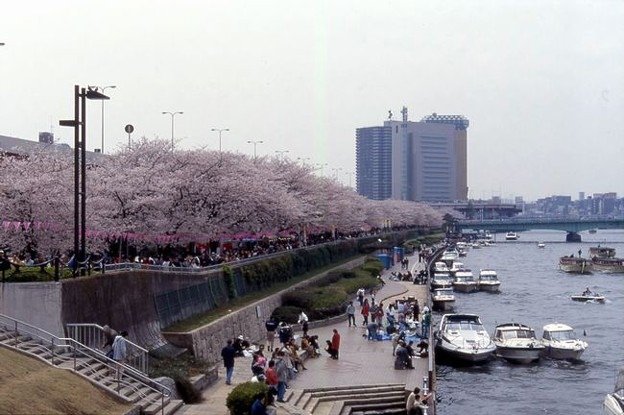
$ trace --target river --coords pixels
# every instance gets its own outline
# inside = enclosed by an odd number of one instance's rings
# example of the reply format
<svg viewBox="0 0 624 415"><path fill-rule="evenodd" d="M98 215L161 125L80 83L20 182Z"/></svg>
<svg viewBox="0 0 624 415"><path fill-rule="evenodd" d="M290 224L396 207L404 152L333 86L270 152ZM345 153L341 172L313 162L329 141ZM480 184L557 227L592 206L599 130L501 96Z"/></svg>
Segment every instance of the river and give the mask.
<svg viewBox="0 0 624 415"><path fill-rule="evenodd" d="M456 293L456 312L479 314L490 335L497 324L512 322L527 324L533 328L540 339L543 325L553 322L560 322L573 326L578 336L589 343L580 363L543 359L531 365L516 365L497 358L484 365L460 368L437 364L438 415L492 414L601 414L603 397L613 390L617 369L624 364L624 274L600 274L582 275L568 274L558 270L558 260L560 256L576 254L580 248L584 257L588 254L589 247L599 244L617 249L617 257L624 257L624 231L600 230L596 234L582 233L583 243L565 243L565 232L532 231L519 233L519 240L506 242L503 234L497 234L497 244L479 249L469 249L467 257L458 259L477 276L480 269L489 268L496 270L501 281L501 293L495 294L481 292L470 294ZM570 300L570 295L582 292L587 287L607 297L605 304L575 302ZM538 240L547 243L544 249L537 248ZM433 324L439 323L440 313L434 315Z"/></svg>

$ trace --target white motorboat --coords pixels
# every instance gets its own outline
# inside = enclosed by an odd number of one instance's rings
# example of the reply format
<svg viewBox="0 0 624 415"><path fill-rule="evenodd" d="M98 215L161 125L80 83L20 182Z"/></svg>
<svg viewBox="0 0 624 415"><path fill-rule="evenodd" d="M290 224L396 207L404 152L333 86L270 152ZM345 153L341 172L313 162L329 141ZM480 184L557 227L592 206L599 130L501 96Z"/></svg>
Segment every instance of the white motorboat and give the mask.
<svg viewBox="0 0 624 415"><path fill-rule="evenodd" d="M614 248L606 247L601 247L600 245L596 247L590 247L589 250L589 255L590 259L599 258L614 258L616 254L616 250Z"/></svg>
<svg viewBox="0 0 624 415"><path fill-rule="evenodd" d="M450 270L449 269L446 263L441 261L438 261L434 263L434 273L439 272L449 273Z"/></svg>
<svg viewBox="0 0 624 415"><path fill-rule="evenodd" d="M455 297L453 293L453 289L449 287L450 288L442 288L434 289L432 296L433 309L439 311L449 311L453 309L455 302Z"/></svg>
<svg viewBox="0 0 624 415"><path fill-rule="evenodd" d="M461 249L457 252L459 252L459 257L465 257L467 256L467 252L466 249Z"/></svg>
<svg viewBox="0 0 624 415"><path fill-rule="evenodd" d="M480 249L481 247L481 245L477 242L476 242L471 245L473 249Z"/></svg>
<svg viewBox="0 0 624 415"><path fill-rule="evenodd" d="M470 314L447 314L443 315L438 329L436 333L436 351L440 357L446 356L459 361L471 363L479 363L487 361L492 355L495 352L496 348L482 324L478 315Z"/></svg>
<svg viewBox="0 0 624 415"><path fill-rule="evenodd" d="M469 269L464 269L455 273L455 279L453 283L453 287L455 291L470 293L478 291L478 284L474 277L473 273Z"/></svg>
<svg viewBox="0 0 624 415"><path fill-rule="evenodd" d="M603 414L608 415L624 415L624 368L620 368L617 377L613 393L607 394L603 402Z"/></svg>
<svg viewBox="0 0 624 415"><path fill-rule="evenodd" d="M575 257L572 255L570 256L560 257L559 263L559 267L562 271L570 273L587 274L591 273L592 267L592 262L584 258L579 257Z"/></svg>
<svg viewBox="0 0 624 415"><path fill-rule="evenodd" d="M537 247L540 248L545 248L546 244L543 242L538 242Z"/></svg>
<svg viewBox="0 0 624 415"><path fill-rule="evenodd" d="M513 240L517 240L519 238L517 234L514 232L511 231L506 233L505 239L509 241Z"/></svg>
<svg viewBox="0 0 624 415"><path fill-rule="evenodd" d="M578 295L572 295L571 298L573 301L584 302L593 302L604 303L606 299L605 297L597 293L593 292L587 288L582 294Z"/></svg>
<svg viewBox="0 0 624 415"><path fill-rule="evenodd" d="M440 259L441 261L446 262L451 262L455 260L459 257L459 255L458 251L454 248L450 248L446 250L445 250L442 255Z"/></svg>
<svg viewBox="0 0 624 415"><path fill-rule="evenodd" d="M536 337L533 329L525 325L513 323L497 325L492 339L496 347L496 355L514 363L526 364L538 360L545 347Z"/></svg>
<svg viewBox="0 0 624 415"><path fill-rule="evenodd" d="M452 288L453 286L453 277L447 272L435 272L432 280L431 281L431 289Z"/></svg>
<svg viewBox="0 0 624 415"><path fill-rule="evenodd" d="M567 325L559 323L554 323L543 326L543 335L541 341L545 348L542 355L553 359L572 360L579 360L582 354L588 346L586 342L579 339L575 334L573 328Z"/></svg>
<svg viewBox="0 0 624 415"><path fill-rule="evenodd" d="M455 275L457 271L460 271L465 269L464 264L460 262L456 261L454 261L449 270L449 271L451 275Z"/></svg>
<svg viewBox="0 0 624 415"><path fill-rule="evenodd" d="M479 274L478 284L478 288L480 291L495 292L499 292L501 283L497 276L496 271L487 269L482 269Z"/></svg>

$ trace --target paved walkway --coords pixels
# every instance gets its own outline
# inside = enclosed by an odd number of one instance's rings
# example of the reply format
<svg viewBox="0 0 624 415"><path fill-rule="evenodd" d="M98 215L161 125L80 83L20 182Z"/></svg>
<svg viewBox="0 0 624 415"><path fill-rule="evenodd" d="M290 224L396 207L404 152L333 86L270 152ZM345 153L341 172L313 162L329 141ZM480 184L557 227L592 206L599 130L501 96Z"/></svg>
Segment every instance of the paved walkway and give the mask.
<svg viewBox="0 0 624 415"><path fill-rule="evenodd" d="M328 386L339 386L381 383L405 383L408 389L422 385L423 378L428 374L428 359L413 358L415 370L394 370L394 359L391 341L368 341L365 336L366 330L360 325L362 319L358 309L356 313L357 328L349 328L346 320L338 324L309 330L309 334L319 336L319 345L324 345L326 340L331 339L333 329L337 328L341 336L340 360L332 360L325 354L319 358L306 360L305 364L308 370L300 372L295 380L289 382L291 388L298 389ZM185 415L227 415L228 411L225 405L226 397L234 386L224 385L224 371L220 369L220 380L203 392L204 402L197 405L186 405L177 413ZM376 300L385 301L410 296L417 298L422 308L428 301L428 294L426 286L404 282L388 281L391 271L401 271L400 263L381 274L387 284L376 293ZM251 377L251 358L237 358L233 380L234 385L248 381ZM413 274L424 267L424 263L418 263L418 255L408 257ZM278 408L280 414L287 414L284 410ZM294 335L302 335L299 331Z"/></svg>

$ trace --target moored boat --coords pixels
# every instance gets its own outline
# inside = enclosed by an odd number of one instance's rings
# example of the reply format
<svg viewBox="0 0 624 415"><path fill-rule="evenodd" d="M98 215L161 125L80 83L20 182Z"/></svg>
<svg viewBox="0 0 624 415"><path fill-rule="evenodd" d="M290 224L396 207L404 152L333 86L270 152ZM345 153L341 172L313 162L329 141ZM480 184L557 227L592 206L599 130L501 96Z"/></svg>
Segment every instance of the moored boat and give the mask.
<svg viewBox="0 0 624 415"><path fill-rule="evenodd" d="M440 311L449 311L453 309L455 302L455 297L452 288L439 288L434 290L432 295L433 309Z"/></svg>
<svg viewBox="0 0 624 415"><path fill-rule="evenodd" d="M620 368L617 377L613 393L607 394L603 402L603 415L624 415L624 368Z"/></svg>
<svg viewBox="0 0 624 415"><path fill-rule="evenodd" d="M450 274L453 276L459 271L464 270L465 268L464 264L462 262L454 261L451 266L449 270Z"/></svg>
<svg viewBox="0 0 624 415"><path fill-rule="evenodd" d="M607 273L624 273L624 259L611 257L609 258L602 258L596 257L592 259L592 268L596 271Z"/></svg>
<svg viewBox="0 0 624 415"><path fill-rule="evenodd" d="M528 326L515 323L508 323L497 326L492 340L496 346L496 355L505 359L511 362L525 364L538 360L545 347L540 341L536 339L534 330Z"/></svg>
<svg viewBox="0 0 624 415"><path fill-rule="evenodd" d="M559 266L560 270L570 273L587 274L591 273L592 267L592 262L591 262L585 258L576 257L572 256L565 256L560 258L559 262Z"/></svg>
<svg viewBox="0 0 624 415"><path fill-rule="evenodd" d="M478 285L471 270L467 269L463 269L455 273L455 279L453 283L453 287L455 291L470 293L474 292L478 290Z"/></svg>
<svg viewBox="0 0 624 415"><path fill-rule="evenodd" d="M518 239L518 235L514 232L511 231L506 233L505 239L509 241L512 240L516 240Z"/></svg>
<svg viewBox="0 0 624 415"><path fill-rule="evenodd" d="M453 286L453 279L448 272L435 272L433 277L431 281L431 289L452 288Z"/></svg>
<svg viewBox="0 0 624 415"><path fill-rule="evenodd" d="M541 341L545 347L541 355L554 359L571 360L579 360L584 351L588 347L587 343L579 339L575 334L573 328L567 325L559 323L554 323L543 326L543 335Z"/></svg>
<svg viewBox="0 0 624 415"><path fill-rule="evenodd" d="M482 269L479 274L478 284L478 288L480 291L495 292L499 292L501 283L497 276L496 271L487 269Z"/></svg>
<svg viewBox="0 0 624 415"><path fill-rule="evenodd" d="M546 246L544 242L538 242L537 247L540 248L545 248L545 246Z"/></svg>
<svg viewBox="0 0 624 415"><path fill-rule="evenodd" d="M442 272L449 273L449 269L446 263L441 261L438 261L434 263L434 273L437 272Z"/></svg>
<svg viewBox="0 0 624 415"><path fill-rule="evenodd" d="M468 363L481 363L490 359L496 348L482 324L478 315L470 314L445 314L442 318L436 336L436 351L441 358L446 356L456 360Z"/></svg>
<svg viewBox="0 0 624 415"><path fill-rule="evenodd" d="M614 258L616 254L616 250L614 248L606 247L602 247L599 245L596 247L590 247L589 250L589 255L590 259L599 258Z"/></svg>

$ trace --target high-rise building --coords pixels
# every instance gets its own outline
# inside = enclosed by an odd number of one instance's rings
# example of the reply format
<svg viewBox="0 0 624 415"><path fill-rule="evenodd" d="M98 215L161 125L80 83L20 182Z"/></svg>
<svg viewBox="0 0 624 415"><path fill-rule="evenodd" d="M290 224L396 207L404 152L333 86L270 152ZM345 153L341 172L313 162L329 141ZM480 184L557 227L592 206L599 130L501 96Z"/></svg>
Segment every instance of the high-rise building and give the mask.
<svg viewBox="0 0 624 415"><path fill-rule="evenodd" d="M356 178L357 192L362 195L370 199L377 200L383 200L391 197L392 172L391 165L392 139L391 131L390 127L377 127L358 128L356 131Z"/></svg>
<svg viewBox="0 0 624 415"><path fill-rule="evenodd" d="M358 138L361 130L377 129L390 135L391 147L391 191L390 198L402 200L425 201L443 201L466 200L468 191L467 182L467 129L469 122L465 117L458 115L443 115L433 114L424 118L419 122L408 121L407 108L403 107L401 121L386 120L383 127L370 127L366 129L357 129L356 134ZM371 197L360 189L360 182L364 184L371 180L382 181L381 177L364 170L358 169L358 192L364 196ZM359 138L356 154L358 166L363 159L372 164L380 155L359 148ZM383 157L387 157L385 151Z"/></svg>

